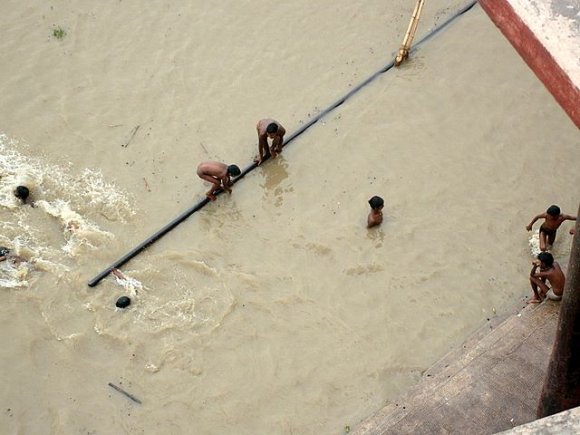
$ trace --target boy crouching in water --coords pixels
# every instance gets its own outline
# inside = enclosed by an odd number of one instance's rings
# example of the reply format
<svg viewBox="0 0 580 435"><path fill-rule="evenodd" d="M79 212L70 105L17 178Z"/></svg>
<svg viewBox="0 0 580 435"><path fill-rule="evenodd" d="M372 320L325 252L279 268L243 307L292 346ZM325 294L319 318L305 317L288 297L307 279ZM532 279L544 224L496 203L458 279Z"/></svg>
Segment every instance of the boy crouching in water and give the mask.
<svg viewBox="0 0 580 435"><path fill-rule="evenodd" d="M382 210L384 206L384 201L381 197L377 196L373 196L368 202L371 208L371 211L368 216L367 221L367 228L369 228L380 225L383 220L383 215Z"/></svg>
<svg viewBox="0 0 580 435"><path fill-rule="evenodd" d="M562 299L565 283L565 276L558 263L554 261L553 256L547 252L541 252L538 256L532 263L533 267L530 273L530 282L534 295L527 303L541 303L545 297L551 300L558 301ZM547 284L548 281L551 286L551 289ZM539 273L537 270L539 267Z"/></svg>
<svg viewBox="0 0 580 435"><path fill-rule="evenodd" d="M235 177L241 174L239 167L235 165L229 165L219 162L210 162L212 161L199 164L197 171L197 175L202 179L209 182L213 185L205 195L211 200L215 202L216 198L215 194L221 189L231 194L231 187L232 183L230 177L233 176Z"/></svg>

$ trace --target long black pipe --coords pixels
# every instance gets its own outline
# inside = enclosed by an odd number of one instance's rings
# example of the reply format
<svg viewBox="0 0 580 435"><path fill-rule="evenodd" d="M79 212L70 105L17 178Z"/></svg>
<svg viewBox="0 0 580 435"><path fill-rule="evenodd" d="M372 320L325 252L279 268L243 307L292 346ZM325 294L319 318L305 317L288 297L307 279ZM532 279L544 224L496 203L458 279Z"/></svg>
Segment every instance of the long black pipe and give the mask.
<svg viewBox="0 0 580 435"><path fill-rule="evenodd" d="M143 250L158 240L185 220L210 202L209 198L205 198L198 203L178 216L168 224L120 258L101 272L88 282L89 287L93 287L109 274L113 268L119 268L141 252ZM382 74L390 70L394 65L394 59L376 72L364 80L348 92L333 103L310 119L297 130L289 135L284 142L283 147L287 145L303 133L322 118L344 103L348 99L359 91L365 86L373 81ZM412 53L417 47L449 24L454 20L472 8L478 1L472 1L442 24L434 29L420 40L411 50ZM235 184L246 175L257 167L257 163L254 162L243 170L240 175L233 180ZM268 160L268 156L264 160Z"/></svg>

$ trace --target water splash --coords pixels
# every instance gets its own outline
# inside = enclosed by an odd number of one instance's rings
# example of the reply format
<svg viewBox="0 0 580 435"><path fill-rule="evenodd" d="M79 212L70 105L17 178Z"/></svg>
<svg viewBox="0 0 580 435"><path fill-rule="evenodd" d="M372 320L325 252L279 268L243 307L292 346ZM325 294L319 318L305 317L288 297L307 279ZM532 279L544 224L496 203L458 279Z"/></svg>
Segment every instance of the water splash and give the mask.
<svg viewBox="0 0 580 435"><path fill-rule="evenodd" d="M29 284L27 280L30 268L27 262L12 261L14 260L10 258L0 263L0 287L9 288L17 288L28 287Z"/></svg>
<svg viewBox="0 0 580 435"><path fill-rule="evenodd" d="M186 330L190 331L195 330L199 333L206 333L220 326L225 317L232 311L236 304L233 295L227 289L216 287L212 285L204 285L194 289L184 287L173 293L169 294L159 289L150 289L138 279L127 273L113 270L112 274L117 285L121 286L134 301L132 305L134 320L147 332L157 334L166 331ZM209 270L215 273L213 269L201 262L193 262L198 266L202 264L202 271L196 270L200 275L205 273Z"/></svg>
<svg viewBox="0 0 580 435"><path fill-rule="evenodd" d="M17 144L17 142L0 133L0 206L10 209L14 209L20 206L21 202L14 195L14 190L16 186L21 185L27 186L31 190L42 184L44 171L40 162L31 160L18 152L14 148Z"/></svg>
<svg viewBox="0 0 580 435"><path fill-rule="evenodd" d="M115 279L117 284L121 286L128 292L130 296L135 296L141 291L145 289L142 283L138 280L123 273L116 274L113 272Z"/></svg>
<svg viewBox="0 0 580 435"><path fill-rule="evenodd" d="M101 173L93 169L86 168L74 182L78 185L80 197L82 201L91 207L96 207L99 213L109 220L126 223L128 218L136 213L127 197L125 193L119 191L113 184L105 182Z"/></svg>
<svg viewBox="0 0 580 435"><path fill-rule="evenodd" d="M5 261L0 262L0 286L6 288L15 288L28 287L30 272L36 268L36 262L40 256L40 253L29 247L30 243L28 237L24 235L18 235L13 240L3 235L0 238L0 245L8 247L10 251Z"/></svg>
<svg viewBox="0 0 580 435"><path fill-rule="evenodd" d="M136 213L128 194L122 191L113 184L105 181L101 172L95 169L85 168L78 175L72 164L62 165L46 164L38 158L24 155L16 150L20 143L0 132L0 205L12 209L16 208L20 204L13 194L14 188L18 185L25 185L31 189L33 198L51 201L62 199L67 201L82 214L97 214L106 218L107 220L125 222Z"/></svg>
<svg viewBox="0 0 580 435"><path fill-rule="evenodd" d="M540 230L536 230L530 237L528 242L529 244L531 255L535 258L541 252L540 248L539 231Z"/></svg>
<svg viewBox="0 0 580 435"><path fill-rule="evenodd" d="M0 285L11 288L20 287L29 287L31 282L31 272L48 272L60 278L69 271L66 258L76 257L87 250L94 250L114 236L100 228L98 222L113 221L124 223L136 213L129 195L105 180L98 170L86 168L79 172L71 163L58 165L49 163L42 156L31 153L28 145L15 140L0 132L0 243L26 260L26 267L5 262L0 269ZM64 244L59 246L59 242L47 235L52 225L44 223L55 217L62 226L62 238ZM19 185L27 186L31 192L29 201L35 208L24 206L14 195L14 188ZM47 221L41 212L45 212L49 217Z"/></svg>
<svg viewBox="0 0 580 435"><path fill-rule="evenodd" d="M83 246L94 249L106 239L112 239L113 235L106 231L102 230L96 225L85 218L73 210L68 202L59 199L52 202L41 200L35 202L36 206L42 209L48 214L57 218L63 226L63 230L66 243L61 249L70 256L76 256Z"/></svg>

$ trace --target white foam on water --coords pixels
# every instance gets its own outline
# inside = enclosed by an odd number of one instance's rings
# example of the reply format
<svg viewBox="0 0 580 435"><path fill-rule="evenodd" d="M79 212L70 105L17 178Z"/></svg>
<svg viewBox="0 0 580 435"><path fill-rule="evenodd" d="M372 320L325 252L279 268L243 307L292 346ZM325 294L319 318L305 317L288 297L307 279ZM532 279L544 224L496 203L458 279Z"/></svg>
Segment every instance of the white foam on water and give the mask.
<svg viewBox="0 0 580 435"><path fill-rule="evenodd" d="M19 207L22 203L14 195L14 190L17 185L25 185L31 190L42 184L43 178L43 170L40 162L36 162L29 159L12 148L18 143L0 132L0 206L12 209Z"/></svg>
<svg viewBox="0 0 580 435"><path fill-rule="evenodd" d="M78 178L73 181L77 186L82 201L91 207L96 207L100 213L110 220L119 221L126 224L128 218L136 213L131 204L126 194L120 191L112 184L105 182L101 173L93 169L85 168Z"/></svg>
<svg viewBox="0 0 580 435"><path fill-rule="evenodd" d="M0 236L0 245L9 247L10 253L5 261L0 262L0 286L6 288L14 288L29 287L29 282L28 280L30 272L36 268L34 264L40 253L28 248L29 243L28 238L24 235L20 235L11 240L4 236Z"/></svg>
<svg viewBox="0 0 580 435"><path fill-rule="evenodd" d="M119 277L118 275L114 275L117 284L123 287L128 292L130 296L135 296L140 292L138 291L144 290L143 284L138 280L123 273L123 278Z"/></svg>
<svg viewBox="0 0 580 435"><path fill-rule="evenodd" d="M28 287L29 284L27 280L29 272L29 266L26 262L22 263L14 262L10 259L0 262L0 287L9 288L13 288Z"/></svg>
<svg viewBox="0 0 580 435"><path fill-rule="evenodd" d="M120 274L112 274L116 284L122 287L133 300L132 307L135 322L141 325L146 332L156 334L164 331L187 330L195 330L199 333L209 332L220 326L222 321L231 311L235 305L234 296L224 288L219 288L214 285L206 285L195 288L182 288L179 292L169 295L157 289L150 289L140 281L124 271ZM203 274L208 272L217 273L202 261L193 261L198 266L202 266L202 270L196 272Z"/></svg>
<svg viewBox="0 0 580 435"><path fill-rule="evenodd" d="M124 222L136 213L128 194L111 183L106 182L101 172L95 169L85 168L78 174L71 164L64 166L44 163L39 158L26 156L16 150L20 143L0 132L0 205L9 208L16 208L21 203L13 195L14 188L18 185L25 185L31 189L31 198L50 200L62 199L71 203L75 209L82 210L81 213L97 213L109 220Z"/></svg>
<svg viewBox="0 0 580 435"><path fill-rule="evenodd" d="M95 224L89 221L71 208L70 204L62 200L58 199L51 202L42 200L36 201L35 205L43 210L48 214L57 218L63 226L63 233L67 243L60 248L70 256L74 256L78 254L82 247L87 247L91 249L96 249L98 245L106 239L112 239L114 236L110 233L101 229Z"/></svg>
<svg viewBox="0 0 580 435"><path fill-rule="evenodd" d="M529 244L531 255L535 258L541 252L540 248L539 231L540 230L536 230L530 237L528 242Z"/></svg>
<svg viewBox="0 0 580 435"><path fill-rule="evenodd" d="M58 274L68 271L67 267L57 262L63 251L70 257L74 257L88 249L92 250L97 248L104 242L113 238L112 234L100 228L96 222L103 217L108 221L118 221L124 224L135 213L130 196L105 180L98 170L86 168L79 173L71 164L65 165L46 164L40 157L26 155L27 146L0 132L0 209L4 209L0 227L7 238L5 245L12 250L17 252L27 248L33 256L32 262L35 270L50 271ZM62 226L64 244L59 247L47 246L43 232L47 229L38 227L38 214L34 214L14 196L14 188L19 185L26 185L31 191L31 202L49 215L58 219ZM5 286L25 286L24 280L12 275L3 278ZM30 261L32 257L25 255L26 259Z"/></svg>
<svg viewBox="0 0 580 435"><path fill-rule="evenodd" d="M169 299L158 297L150 293L147 298L142 298L140 307L137 312L136 320L145 325L150 332L160 332L166 330L195 330L199 333L206 333L218 328L223 320L231 311L235 305L233 295L223 290L209 287L185 292L177 299Z"/></svg>

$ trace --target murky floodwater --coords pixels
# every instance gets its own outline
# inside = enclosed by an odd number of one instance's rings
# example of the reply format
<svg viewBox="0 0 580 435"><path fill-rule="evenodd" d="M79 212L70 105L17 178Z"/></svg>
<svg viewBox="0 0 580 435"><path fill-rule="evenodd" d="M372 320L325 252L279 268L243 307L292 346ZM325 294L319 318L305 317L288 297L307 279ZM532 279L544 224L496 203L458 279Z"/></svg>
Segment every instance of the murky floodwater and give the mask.
<svg viewBox="0 0 580 435"><path fill-rule="evenodd" d="M0 427L3 433L162 433L175 434L342 433L420 379L420 373L490 317L514 310L528 294L529 249L526 223L553 202L572 215L577 210L580 152L578 131L478 7L419 48L409 64L383 75L290 144L281 157L262 166L235 186L232 196L221 196L123 268L128 281L109 276L93 289L85 284L97 273L200 199L207 188L194 174L198 162L211 159L247 166L256 152L255 122L264 116L278 119L290 132L390 60L404 34L414 2L301 1L281 5L259 0L239 2L157 2L145 5L135 0L63 3L4 1L0 3L0 170L0 242L30 260L27 264L0 263L0 319L3 367ZM465 4L438 0L427 3L418 33L423 34ZM366 230L367 199L376 194L385 197L385 222L377 230ZM10 192L21 181L32 185L37 207L19 206ZM564 261L572 239L564 228L559 235L554 255ZM114 308L117 297L131 295L134 304L124 312ZM112 381L142 401L139 406L108 386ZM51 35L58 26L66 31L61 41Z"/></svg>

